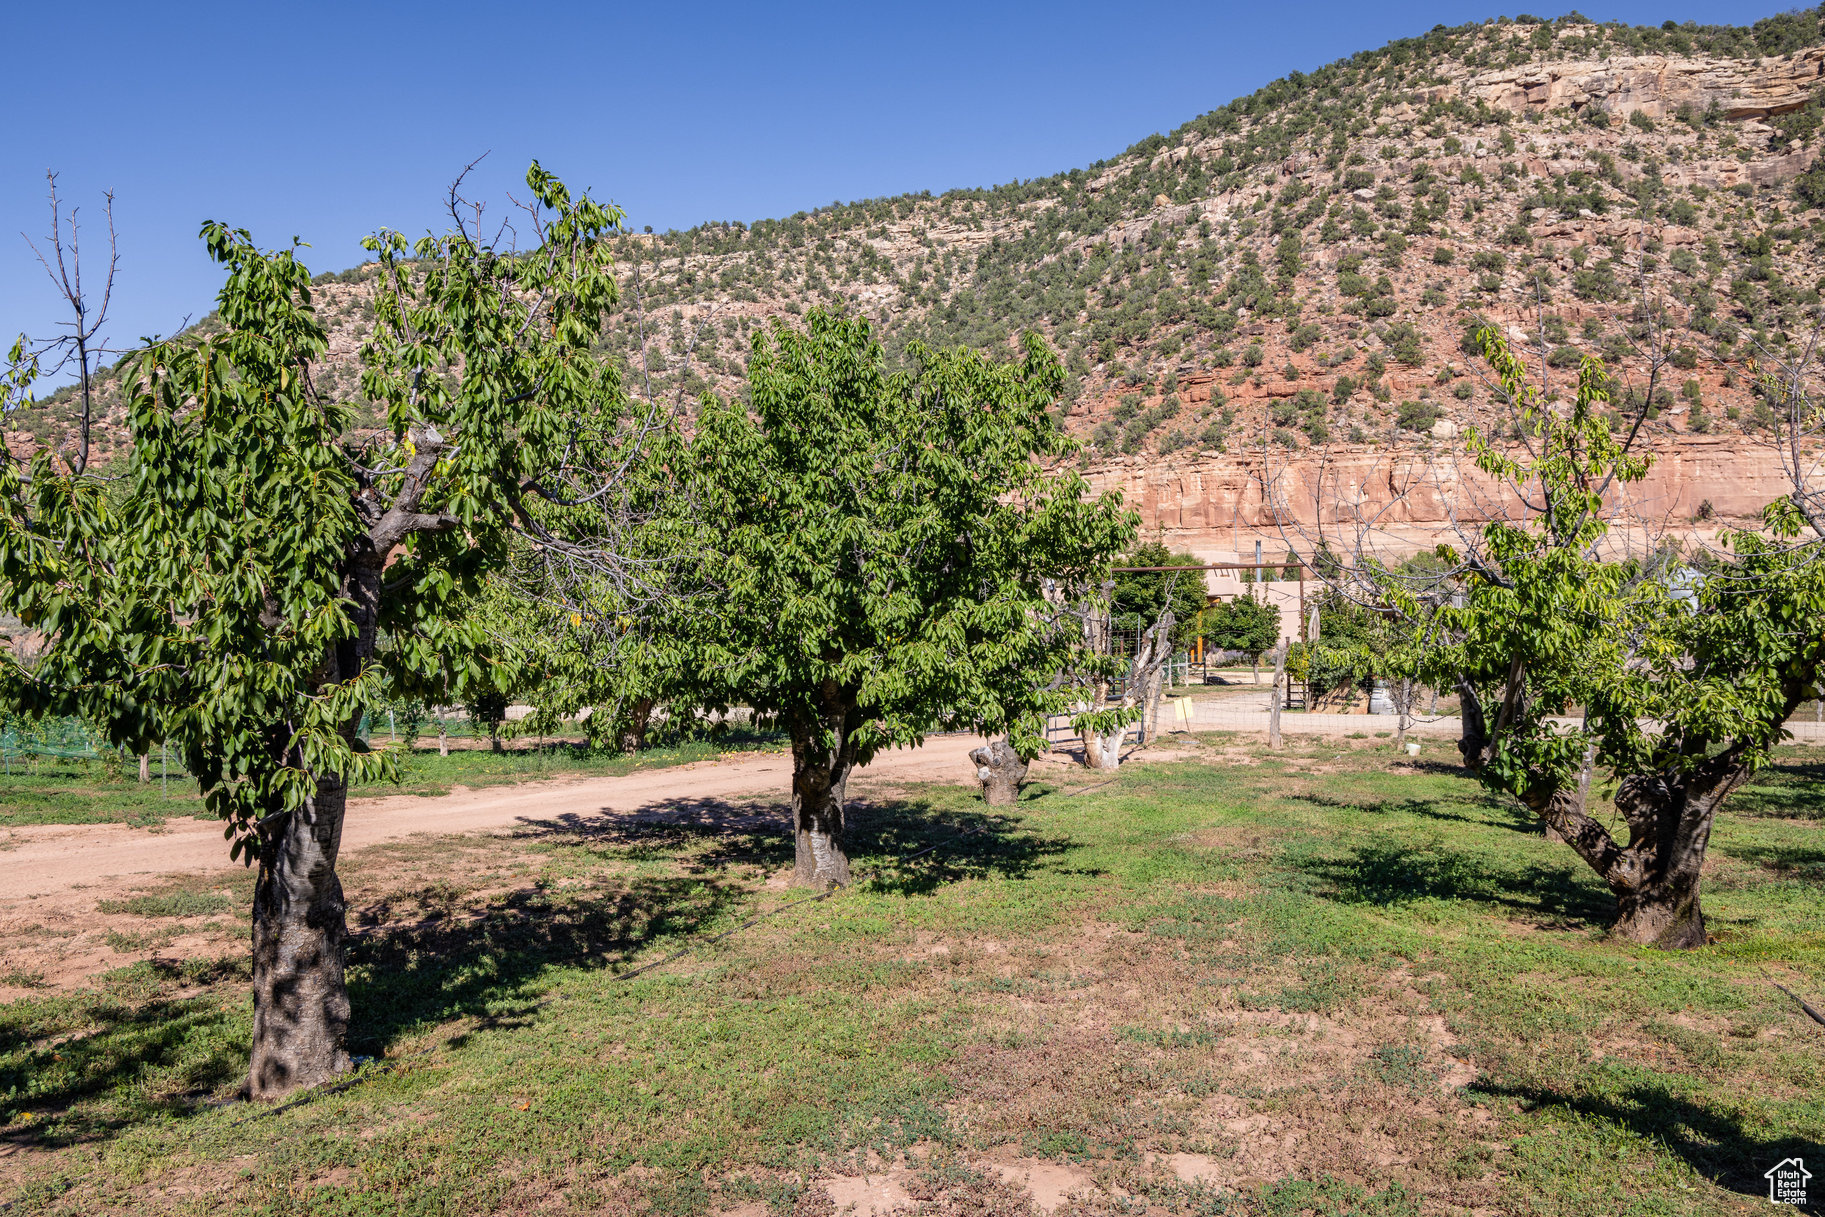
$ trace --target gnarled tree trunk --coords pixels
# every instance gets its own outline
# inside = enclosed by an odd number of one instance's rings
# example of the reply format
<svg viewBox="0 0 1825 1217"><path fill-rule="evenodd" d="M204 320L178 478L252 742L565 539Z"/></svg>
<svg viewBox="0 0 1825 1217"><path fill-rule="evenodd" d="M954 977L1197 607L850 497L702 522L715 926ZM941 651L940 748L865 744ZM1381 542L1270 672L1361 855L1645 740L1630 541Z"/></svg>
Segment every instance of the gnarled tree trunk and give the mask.
<svg viewBox="0 0 1825 1217"><path fill-rule="evenodd" d="M277 1098L300 1086L320 1085L347 1070L350 1062L345 1043L351 1007L344 979L344 946L347 935L342 888L335 871L346 802L346 787L340 778L318 778L316 796L269 831L261 847L252 918L254 1023L246 1096L253 1099Z"/></svg>
<svg viewBox="0 0 1825 1217"><path fill-rule="evenodd" d="M1700 871L1717 809L1748 773L1735 747L1680 776L1636 775L1622 781L1615 802L1631 830L1628 844L1620 844L1583 809L1584 793L1576 782L1529 794L1524 799L1606 882L1618 900L1619 917L1610 930L1612 938L1664 949L1684 949L1705 944L1706 930L1700 899Z"/></svg>
<svg viewBox="0 0 1825 1217"><path fill-rule="evenodd" d="M1479 773L1494 757L1494 741L1490 733L1480 697L1475 687L1466 676L1460 674L1457 679L1457 688L1460 698L1461 737L1457 745L1465 766L1473 773Z"/></svg>
<svg viewBox="0 0 1825 1217"><path fill-rule="evenodd" d="M1155 623L1143 632L1139 639L1124 693L1117 704L1124 711L1140 707L1142 719L1143 743L1147 742L1147 717L1150 697L1156 693L1163 666L1170 653L1170 638L1176 619L1170 607L1164 607ZM1128 733L1126 724L1104 735L1088 727L1080 728L1086 766L1097 771L1116 771L1120 764L1122 743ZM1095 698L1098 703L1106 702L1106 691L1100 685Z"/></svg>
<svg viewBox="0 0 1825 1217"><path fill-rule="evenodd" d="M833 886L846 886L850 880L850 866L844 842L846 781L856 762L851 735L860 724L852 692L829 685L824 691L823 704L814 712L801 712L788 716L794 766L791 802L795 842L794 886L826 890Z"/></svg>
<svg viewBox="0 0 1825 1217"><path fill-rule="evenodd" d="M1543 780L1521 794L1522 801L1542 819L1550 837L1566 842L1604 880L1618 900L1618 918L1609 929L1612 938L1662 949L1684 949L1705 944L1706 930L1700 899L1700 875L1712 824L1725 799L1747 777L1746 746L1740 742L1680 772L1629 776L1621 783L1614 803L1631 830L1627 844L1619 843L1604 826L1588 814L1587 803L1595 757L1595 747L1587 748L1579 772L1565 780ZM1481 770L1499 750L1499 728L1525 693L1510 685L1496 731L1487 730L1475 690L1460 678L1464 709L1464 740L1459 744L1469 768Z"/></svg>
<svg viewBox="0 0 1825 1217"><path fill-rule="evenodd" d="M1087 727L1080 734L1084 749L1085 765L1092 770L1113 772L1119 768L1121 746L1128 729L1124 726L1110 733L1099 733Z"/></svg>
<svg viewBox="0 0 1825 1217"><path fill-rule="evenodd" d="M975 749L968 755L977 768L976 775L980 784L985 803L994 806L1011 805L1017 802L1021 785L1028 773L1028 763L1020 757L1007 740L1003 739Z"/></svg>

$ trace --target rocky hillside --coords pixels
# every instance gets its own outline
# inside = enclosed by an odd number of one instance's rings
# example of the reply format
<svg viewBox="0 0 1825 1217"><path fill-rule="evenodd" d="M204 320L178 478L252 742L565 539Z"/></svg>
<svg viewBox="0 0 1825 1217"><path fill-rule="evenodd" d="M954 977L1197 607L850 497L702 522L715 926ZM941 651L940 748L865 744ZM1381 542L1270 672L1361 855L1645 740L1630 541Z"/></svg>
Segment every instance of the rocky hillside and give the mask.
<svg viewBox="0 0 1825 1217"><path fill-rule="evenodd" d="M1060 423L1086 440L1085 461L1108 468L1348 449L1362 455L1442 440L1489 403L1461 341L1470 326L1489 321L1541 347L1546 375L1569 378L1582 352L1602 353L1614 373L1616 398L1652 393L1656 437L1751 441L1768 416L1752 395L1745 362L1758 348L1802 338L1818 303L1825 232L1825 167L1808 174L1825 126L1825 39L1818 11L1733 27L1641 27L1525 17L1434 31L1282 80L1087 168L990 188L867 200L752 224L720 223L619 239L628 303L642 306L653 393L737 392L751 334L771 318L836 303L878 319L896 355L916 340L1008 350L1020 329L1037 328L1064 354L1072 376ZM318 304L334 335L329 383L357 397L356 349L370 315L366 270L320 277ZM41 442L58 443L61 411L53 401L12 421ZM613 327L604 354L639 364L632 314ZM1670 359L1650 381L1651 312L1663 318Z"/></svg>

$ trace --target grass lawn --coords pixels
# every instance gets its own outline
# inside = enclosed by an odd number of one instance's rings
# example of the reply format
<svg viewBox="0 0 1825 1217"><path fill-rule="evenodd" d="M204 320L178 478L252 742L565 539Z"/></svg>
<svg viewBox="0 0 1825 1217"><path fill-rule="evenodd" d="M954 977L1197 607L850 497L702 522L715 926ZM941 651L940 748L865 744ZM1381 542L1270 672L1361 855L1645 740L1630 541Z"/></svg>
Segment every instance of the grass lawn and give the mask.
<svg viewBox="0 0 1825 1217"><path fill-rule="evenodd" d="M1761 1173L1790 1155L1825 1164L1825 1038L1769 980L1825 998L1825 769L1792 749L1718 823L1706 886L1715 945L1671 955L1604 942L1609 896L1572 854L1444 762L1440 746L1413 763L1383 747L1298 742L1281 754L1211 736L1197 760L1129 766L1116 781L1035 785L1008 815L988 815L968 790L935 787L856 809L854 837L865 880L630 981L624 970L794 897L768 882L790 863L790 840L753 806L691 806L688 817L529 827L512 838L414 839L348 858L357 1051L385 1061L355 1086L280 1110L227 1103L245 1058L244 874L211 906L222 875L157 885L114 912L148 927L214 916L220 957L150 958L78 990L41 994L0 1007L0 1199L6 1213L481 1214L499 1212L830 1214L871 1186L940 1214L1026 1214L1030 1193L1064 1214L1700 1214L1767 1211Z"/></svg>
<svg viewBox="0 0 1825 1217"><path fill-rule="evenodd" d="M452 750L448 756L439 756L434 737L403 757L400 783L377 782L356 786L355 798L411 794L437 797L457 786L475 788L534 780L595 775L610 776L707 760L727 753L784 748L784 733L736 730L717 740L699 740L629 755L593 752L575 744L553 743L538 747L526 740L514 741L496 753L483 747ZM39 758L33 772L21 766L0 778L0 828L40 824L124 823L145 827L173 816L210 818L193 781L172 762L169 784L161 781L159 758L152 759L152 782L141 785L132 767L108 766L99 761ZM373 739L378 749L390 746L383 733Z"/></svg>

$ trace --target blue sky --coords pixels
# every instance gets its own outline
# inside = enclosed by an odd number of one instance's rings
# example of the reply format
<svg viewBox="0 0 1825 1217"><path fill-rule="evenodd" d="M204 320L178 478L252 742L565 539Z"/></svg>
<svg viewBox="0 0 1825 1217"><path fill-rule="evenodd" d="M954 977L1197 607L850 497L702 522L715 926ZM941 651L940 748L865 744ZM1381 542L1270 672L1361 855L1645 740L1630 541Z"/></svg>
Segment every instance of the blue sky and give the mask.
<svg viewBox="0 0 1825 1217"><path fill-rule="evenodd" d="M491 198L518 187L529 159L624 205L632 224L667 229L710 219L754 220L853 198L1005 182L1091 163L1281 76L1433 27L1517 12L1446 0L1363 2L1050 4L798 5L665 4L623 9L602 5L194 3L139 3L14 10L4 118L9 147L0 188L0 335L47 332L57 303L19 232L38 238L47 226L43 171L56 168L65 199L81 204L99 252L102 191L113 190L122 259L110 330L117 344L172 329L209 309L218 282L195 237L203 218L224 218L272 246L302 236L313 270L339 270L360 261L359 237L383 224L414 234L440 224L439 203L454 173L485 151L476 189ZM1626 1L1582 8L1594 20L1747 22L1780 8L1719 0Z"/></svg>

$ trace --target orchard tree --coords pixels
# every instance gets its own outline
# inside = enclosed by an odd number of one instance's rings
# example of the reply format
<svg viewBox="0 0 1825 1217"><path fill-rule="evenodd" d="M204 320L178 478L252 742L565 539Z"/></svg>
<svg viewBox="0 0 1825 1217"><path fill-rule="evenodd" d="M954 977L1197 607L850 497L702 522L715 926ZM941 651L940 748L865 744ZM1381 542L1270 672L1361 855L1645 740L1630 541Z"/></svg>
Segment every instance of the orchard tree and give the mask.
<svg viewBox="0 0 1825 1217"><path fill-rule="evenodd" d="M511 639L524 677L521 696L534 710L523 727L556 731L562 720L580 717L591 747L632 753L644 748L655 713L692 708L702 696L692 638L700 603L680 586L679 577L697 565L684 561L691 537L670 525L689 521L689 502L670 504L671 518L643 511L645 525L626 540L628 568L639 569L638 581L596 579L567 581L564 566L537 546L519 545L507 571L491 580L486 601L503 637ZM663 473L671 463L661 447L675 437L669 432L650 441L646 464ZM666 489L664 477L652 480L654 490Z"/></svg>
<svg viewBox="0 0 1825 1217"><path fill-rule="evenodd" d="M1239 651L1249 655L1256 666L1256 680L1260 656L1274 648L1279 639L1281 627L1281 615L1277 608L1251 595L1245 595L1206 610L1201 631L1208 644L1222 650Z"/></svg>
<svg viewBox="0 0 1825 1217"><path fill-rule="evenodd" d="M1205 579L1196 555L1171 552L1165 544L1157 541L1141 545L1120 560L1119 566L1141 568L1185 568L1158 570L1122 570L1115 573L1112 592L1112 610L1116 621L1125 629L1142 630L1160 618L1163 609L1171 608L1175 621L1168 640L1170 648L1183 651L1199 633L1199 621L1207 600Z"/></svg>
<svg viewBox="0 0 1825 1217"><path fill-rule="evenodd" d="M1122 745L1131 723L1142 721L1144 742L1149 738L1148 711L1159 690L1158 679L1172 652L1171 637L1177 623L1169 600L1158 607L1158 617L1138 632L1133 654L1124 654L1114 631L1113 594L1113 579L1097 589L1063 580L1048 583L1048 598L1056 607L1057 618L1075 631L1057 682L1066 695L1072 726L1081 740L1085 766L1102 772L1119 769Z"/></svg>
<svg viewBox="0 0 1825 1217"><path fill-rule="evenodd" d="M1039 463L1067 446L1047 415L1065 380L1058 360L1035 335L1026 337L1019 360L1002 364L975 352L910 345L904 370L890 370L866 320L813 309L801 331L777 322L753 341L746 401L704 400L689 457L704 528L703 550L719 555L704 577L715 588L716 612L701 662L723 685L722 699L781 721L791 738L796 884L818 887L848 882L844 800L849 774L886 746L918 744L933 729L964 729L1004 736L1023 758L1044 749L1043 716L1064 704L1054 679L1074 641L1043 596L1043 579L1103 580L1113 556L1132 540L1134 521L1112 496L1091 500L1076 474L1046 475Z"/></svg>
<svg viewBox="0 0 1825 1217"><path fill-rule="evenodd" d="M1521 521L1497 519L1484 528L1479 549L1458 564L1466 601L1432 608L1415 604L1400 581L1385 583L1391 601L1418 628L1427 652L1420 669L1436 683L1456 683L1463 699L1465 761L1488 785L1519 798L1602 878L1618 898L1617 939L1665 948L1687 948L1706 942L1699 878L1714 819L1732 792L1767 759L1797 705L1816 694L1825 652L1825 532L1811 514L1804 485L1770 506L1762 530L1724 533L1725 551L1689 565L1667 550L1636 556L1611 553L1603 497L1612 485L1641 479L1648 466L1599 416L1610 383L1599 360L1585 359L1571 406L1561 414L1546 403L1495 330L1478 337L1507 394L1517 403L1524 446L1500 449L1473 431L1469 445L1480 469L1516 487L1533 514ZM1588 805L1606 774L1628 835L1618 839ZM1817 414L1800 388L1769 383L1798 418Z"/></svg>
<svg viewBox="0 0 1825 1217"><path fill-rule="evenodd" d="M224 821L230 855L258 866L252 917L254 1019L246 1094L259 1099L327 1081L348 1068L344 897L335 869L350 783L390 773L393 757L369 751L356 733L365 710L395 696L507 688L484 629L458 611L517 533L599 568L611 568L619 470L640 433L615 371L590 356L616 292L604 239L620 225L620 211L576 196L535 163L528 174L527 250L492 243L464 219L475 213L451 190L452 233L413 242L387 231L366 242L379 263L375 332L362 352L364 393L386 409L383 429L356 431L350 406L325 392L316 370L328 347L297 246L266 253L246 233L212 221L201 229L207 252L227 273L218 301L221 328L151 343L127 364L130 458L125 486L112 494L92 475L41 450L28 469L0 457L0 605L45 633L50 647L29 671L0 658L0 699L39 714L84 714L131 752L165 740L198 778L209 808ZM16 394L31 378L30 359L14 364Z"/></svg>

